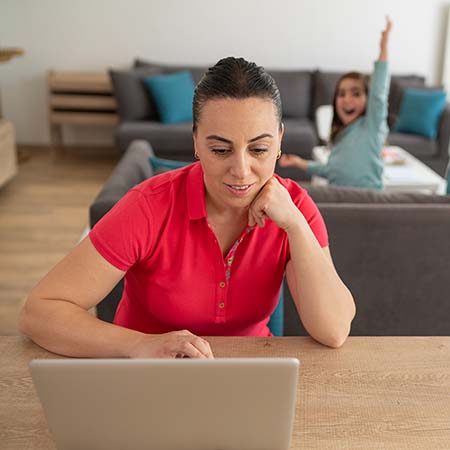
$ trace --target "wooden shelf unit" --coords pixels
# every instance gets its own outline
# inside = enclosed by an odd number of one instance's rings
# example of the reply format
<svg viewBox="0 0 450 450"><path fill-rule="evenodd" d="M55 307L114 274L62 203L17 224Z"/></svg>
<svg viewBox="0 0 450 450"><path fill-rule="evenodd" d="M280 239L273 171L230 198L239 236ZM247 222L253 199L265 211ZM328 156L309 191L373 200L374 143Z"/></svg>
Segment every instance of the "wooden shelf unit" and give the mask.
<svg viewBox="0 0 450 450"><path fill-rule="evenodd" d="M0 187L16 175L18 171L17 152L15 141L15 132L12 123L0 117Z"/></svg>
<svg viewBox="0 0 450 450"><path fill-rule="evenodd" d="M56 148L64 146L63 135L63 126L113 126L118 123L117 106L112 91L111 81L107 73L52 71L48 72L49 123L52 146Z"/></svg>

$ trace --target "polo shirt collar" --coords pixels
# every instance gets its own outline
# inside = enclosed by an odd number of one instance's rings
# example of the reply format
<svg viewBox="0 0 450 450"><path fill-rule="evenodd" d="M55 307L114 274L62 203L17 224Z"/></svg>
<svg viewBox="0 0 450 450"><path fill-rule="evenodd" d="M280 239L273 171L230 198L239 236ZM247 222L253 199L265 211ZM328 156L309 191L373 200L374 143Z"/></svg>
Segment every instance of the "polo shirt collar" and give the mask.
<svg viewBox="0 0 450 450"><path fill-rule="evenodd" d="M206 210L205 195L204 180L202 168L200 162L198 162L193 164L191 169L188 174L187 179L187 189L186 187L188 213L191 220L199 219L207 217Z"/></svg>

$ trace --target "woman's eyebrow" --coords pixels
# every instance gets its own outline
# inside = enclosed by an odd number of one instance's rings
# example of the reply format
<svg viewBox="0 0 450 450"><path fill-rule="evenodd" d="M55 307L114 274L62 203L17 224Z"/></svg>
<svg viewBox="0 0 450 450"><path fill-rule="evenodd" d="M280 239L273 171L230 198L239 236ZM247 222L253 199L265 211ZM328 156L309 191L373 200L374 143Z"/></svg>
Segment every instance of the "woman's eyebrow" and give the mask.
<svg viewBox="0 0 450 450"><path fill-rule="evenodd" d="M230 140L220 136L216 135L210 135L205 138L208 140L216 140L229 144L234 143ZM248 141L250 143L267 137L270 138L274 138L272 137L274 136L269 133L264 133L260 135L253 138Z"/></svg>
<svg viewBox="0 0 450 450"><path fill-rule="evenodd" d="M262 134L256 137L251 139L248 141L249 143L252 142L259 140L263 138L269 137L270 138L274 138L272 137L274 136L269 133L265 133L263 134Z"/></svg>
<svg viewBox="0 0 450 450"><path fill-rule="evenodd" d="M208 140L217 140L225 143L232 144L232 141L217 135L210 135L205 138Z"/></svg>

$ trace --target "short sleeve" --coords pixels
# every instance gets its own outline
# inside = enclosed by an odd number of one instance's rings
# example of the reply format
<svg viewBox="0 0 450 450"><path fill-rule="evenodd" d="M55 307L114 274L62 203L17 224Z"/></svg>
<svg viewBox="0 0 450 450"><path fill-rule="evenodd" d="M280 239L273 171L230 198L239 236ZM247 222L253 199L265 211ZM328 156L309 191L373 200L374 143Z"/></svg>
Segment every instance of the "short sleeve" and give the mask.
<svg viewBox="0 0 450 450"><path fill-rule="evenodd" d="M126 271L136 263L148 257L151 251L152 239L151 230L151 214L146 197L139 191L132 188L122 199L118 201L114 207L97 222L89 234L89 238L96 249L107 261L120 270Z"/></svg>

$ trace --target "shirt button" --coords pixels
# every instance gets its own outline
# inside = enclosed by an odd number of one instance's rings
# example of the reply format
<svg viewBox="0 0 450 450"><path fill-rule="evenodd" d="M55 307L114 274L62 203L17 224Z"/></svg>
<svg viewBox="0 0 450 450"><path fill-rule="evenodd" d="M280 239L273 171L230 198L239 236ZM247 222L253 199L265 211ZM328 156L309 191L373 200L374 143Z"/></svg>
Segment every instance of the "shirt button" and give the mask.
<svg viewBox="0 0 450 450"><path fill-rule="evenodd" d="M226 306L225 305L222 301L220 304L219 302L219 308L222 309Z"/></svg>
<svg viewBox="0 0 450 450"><path fill-rule="evenodd" d="M219 284L220 287L223 288L225 287L225 282L221 281Z"/></svg>

